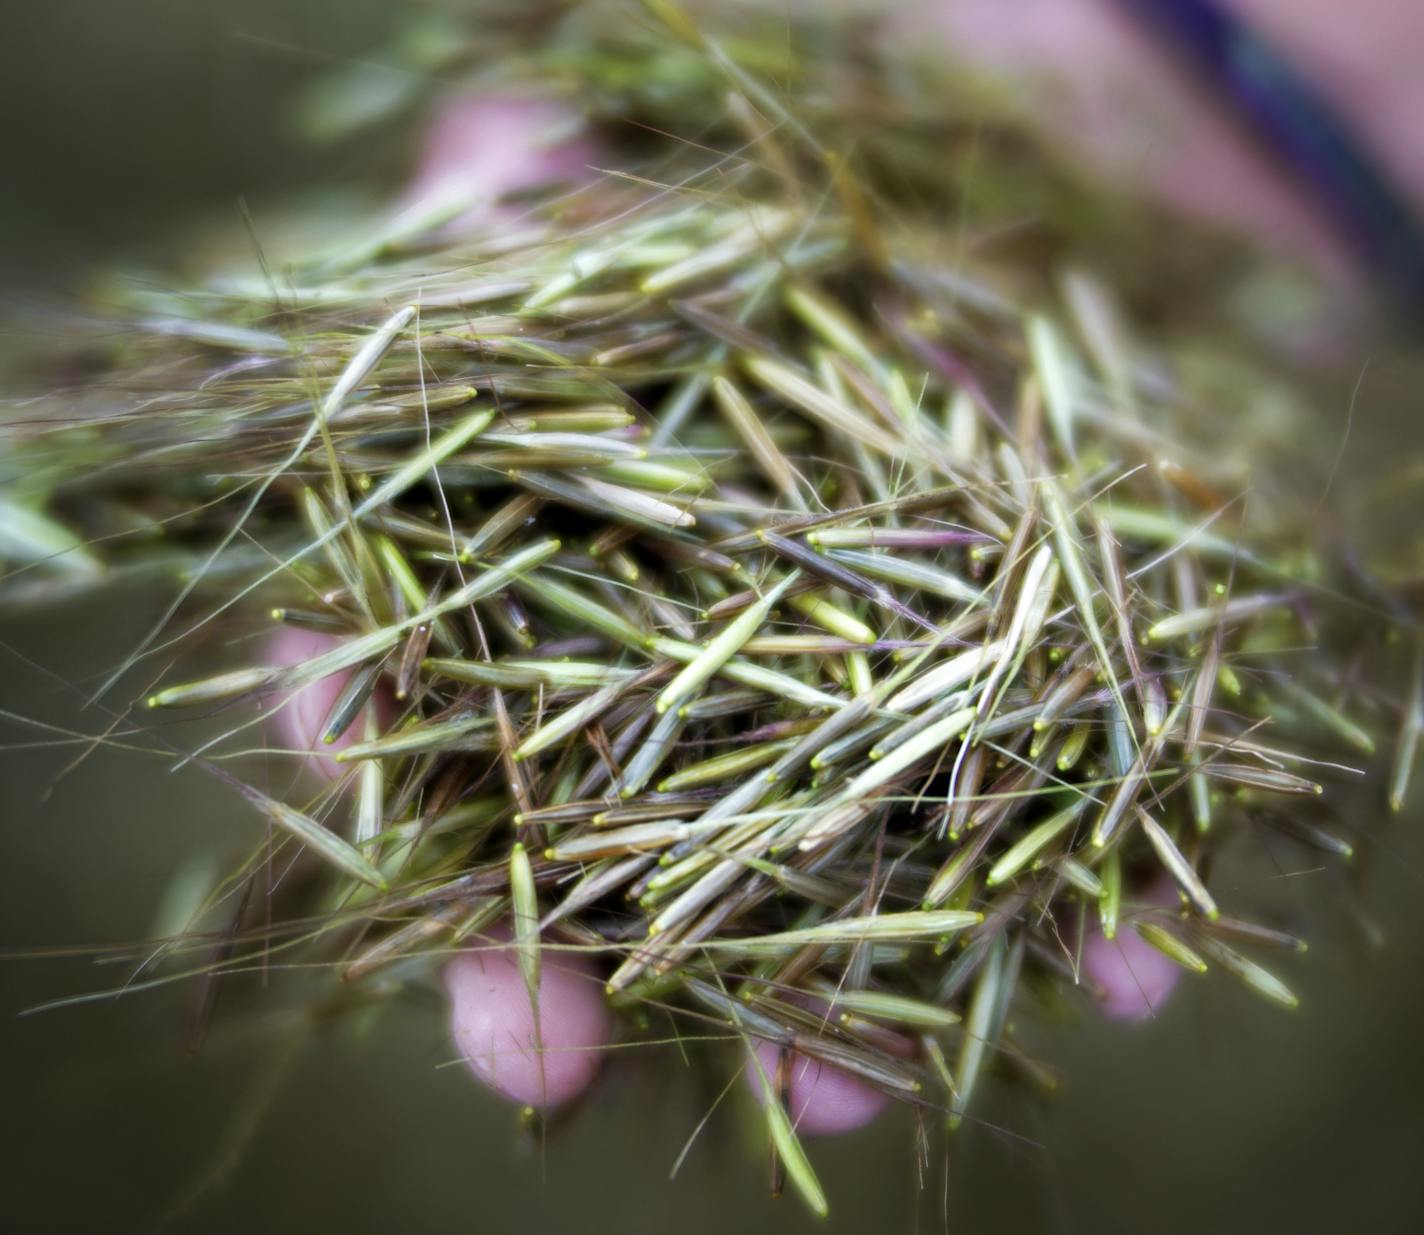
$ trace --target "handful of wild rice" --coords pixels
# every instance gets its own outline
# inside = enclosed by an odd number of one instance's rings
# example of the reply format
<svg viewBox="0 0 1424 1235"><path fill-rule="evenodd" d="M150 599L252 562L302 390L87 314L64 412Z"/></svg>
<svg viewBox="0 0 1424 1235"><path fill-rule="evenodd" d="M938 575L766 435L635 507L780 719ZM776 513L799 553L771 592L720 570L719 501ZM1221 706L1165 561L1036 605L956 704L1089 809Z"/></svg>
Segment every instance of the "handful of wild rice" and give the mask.
<svg viewBox="0 0 1424 1235"><path fill-rule="evenodd" d="M550 946L593 950L617 1007L644 1001L827 1061L906 1102L961 1118L1017 1002L1075 984L1084 929L1132 931L1186 969L1223 971L1287 1007L1296 999L1260 958L1298 943L1212 891L1214 858L1261 827L1348 857L1324 784L1375 755L1376 733L1398 732L1388 795L1402 805L1421 727L1419 667L1400 696L1380 688L1402 619L1353 559L1315 538L1309 500L1257 458L1246 410L1199 396L1133 344L1106 292L1080 275L1064 282L1066 313L1025 311L930 218L893 207L831 159L810 127L773 115L755 161L601 182L453 232L431 219L294 272L285 284L223 279L187 294L148 299L97 370L5 430L13 472L0 496L0 545L11 599L182 569L188 580L158 645L238 614L329 633L330 648L300 663L240 669L156 689L149 707L206 709L230 700L242 731L320 679L345 683L323 727L345 775L311 802L280 802L223 773L278 830L278 845L311 874L261 941L236 919L238 946L213 963L220 974L275 937L350 981L425 972L455 945L512 914L522 956ZM775 105L734 72L729 128ZM265 841L210 903L234 904L271 855ZM1134 899L1163 871L1181 895L1171 910ZM804 1191L819 1195L788 1129L773 1123ZM916 1053L887 1049L886 1028L915 1036Z"/></svg>

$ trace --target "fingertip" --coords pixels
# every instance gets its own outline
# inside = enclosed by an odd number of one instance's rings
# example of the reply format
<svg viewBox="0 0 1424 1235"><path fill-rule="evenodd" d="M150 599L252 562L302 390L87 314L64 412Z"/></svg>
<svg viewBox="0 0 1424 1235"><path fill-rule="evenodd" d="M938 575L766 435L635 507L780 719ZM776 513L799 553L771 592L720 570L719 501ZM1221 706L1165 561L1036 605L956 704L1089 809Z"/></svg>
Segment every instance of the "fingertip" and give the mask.
<svg viewBox="0 0 1424 1235"><path fill-rule="evenodd" d="M1159 1013L1171 996L1184 972L1178 965L1142 939L1136 931L1125 925L1112 939L1106 938L1098 926L1090 927L1083 939L1081 966L1084 975L1099 991L1101 1012L1110 1020L1129 1023L1145 1020ZM1177 903L1175 888L1167 881L1157 881L1134 898L1142 904L1169 906Z"/></svg>
<svg viewBox="0 0 1424 1235"><path fill-rule="evenodd" d="M787 1065L786 1111L798 1133L813 1136L833 1135L850 1132L869 1125L891 1101L887 1095L840 1069L799 1052L792 1052ZM752 1047L757 1060L748 1059L743 1076L759 1103L766 1101L761 1072L774 1086L777 1082L781 1049L772 1043L762 1041Z"/></svg>
<svg viewBox="0 0 1424 1235"><path fill-rule="evenodd" d="M459 1051L472 1072L484 1085L517 1104L538 1108L558 1106L577 1098L593 1083L612 1035L612 1019L603 996L602 979L588 958L544 949L540 967L537 1030L533 1008L515 955L498 933L479 946L462 951L448 962L441 976L451 1001L452 1032Z"/></svg>
<svg viewBox="0 0 1424 1235"><path fill-rule="evenodd" d="M577 136L577 116L566 107L551 100L507 95L478 94L459 97L445 104L432 122L406 196L408 203L469 200L474 214L483 213L502 196L548 183L586 179L593 156L593 145Z"/></svg>
<svg viewBox="0 0 1424 1235"><path fill-rule="evenodd" d="M280 739L287 748L305 753L305 766L327 780L338 780L348 769L334 757L361 738L361 725L355 722L332 741L324 742L323 735L329 715L350 676L350 672L337 672L294 691L280 693L275 697L273 716ZM336 647L341 641L335 636L294 627L284 627L272 635L267 643L266 660L273 665L288 666L301 664ZM379 686L373 705L383 720L389 705Z"/></svg>

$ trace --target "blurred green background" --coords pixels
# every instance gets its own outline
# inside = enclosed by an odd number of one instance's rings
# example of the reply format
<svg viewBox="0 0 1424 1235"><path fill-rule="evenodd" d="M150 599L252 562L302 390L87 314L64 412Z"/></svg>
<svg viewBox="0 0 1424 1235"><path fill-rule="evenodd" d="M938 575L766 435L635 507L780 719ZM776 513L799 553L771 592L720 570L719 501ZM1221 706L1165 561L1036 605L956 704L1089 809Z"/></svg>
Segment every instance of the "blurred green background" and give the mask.
<svg viewBox="0 0 1424 1235"><path fill-rule="evenodd" d="M766 1155L739 1100L714 1116L675 1182L667 1174L708 1101L671 1049L617 1057L583 1111L539 1144L518 1133L513 1114L456 1068L435 991L400 998L378 1017L296 1025L288 978L276 972L268 998L233 1004L199 1057L182 1054L188 987L161 987L28 1015L45 1001L124 987L134 967L95 964L85 947L142 939L153 923L156 895L188 859L235 853L258 834L252 816L201 776L137 754L102 748L61 776L82 748L0 717L0 1072L11 1133L0 1161L0 1230L20 1232L153 1230L220 1232L556 1231L705 1232L815 1229L792 1198L768 1200ZM1131 1029L1086 1016L1075 1026L1024 1027L1065 1081L1051 1102L992 1091L949 1161L917 1162L912 1120L897 1112L869 1131L812 1146L832 1200L831 1230L997 1232L1410 1232L1424 1228L1424 1078L1417 1027L1424 1012L1424 855L1417 793L1413 810L1390 822L1365 798L1350 810L1361 837L1356 884L1385 939L1378 948L1355 925L1341 886L1296 849L1252 853L1219 891L1228 904L1266 898L1300 916L1316 946L1283 970L1304 1004L1290 1017L1221 980L1188 983L1155 1024ZM286 119L294 94L312 73L366 52L388 34L392 8L369 0L55 0L8 14L0 52L0 271L11 305L61 304L85 271L118 255L174 263L195 215L238 231L240 197L258 222L292 194L333 181L390 181L400 160L350 148L314 152L295 138ZM91 734L108 723L59 683L91 684L141 638L164 598L131 593L94 604L0 617L0 709ZM1403 354L1379 352L1371 360L1335 493L1368 480L1403 445L1424 446ZM1338 387L1322 380L1321 448L1332 448L1360 357L1345 357Z"/></svg>

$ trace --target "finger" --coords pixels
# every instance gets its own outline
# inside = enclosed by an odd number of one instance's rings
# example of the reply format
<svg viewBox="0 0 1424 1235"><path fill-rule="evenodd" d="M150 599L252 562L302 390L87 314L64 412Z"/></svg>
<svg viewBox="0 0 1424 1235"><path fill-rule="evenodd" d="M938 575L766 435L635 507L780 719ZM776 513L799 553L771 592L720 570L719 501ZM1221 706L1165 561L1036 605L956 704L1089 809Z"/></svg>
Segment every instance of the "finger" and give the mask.
<svg viewBox="0 0 1424 1235"><path fill-rule="evenodd" d="M786 1098L787 1113L798 1133L808 1135L830 1135L848 1132L869 1125L891 1101L887 1095L842 1070L793 1050L788 1060ZM779 1074L781 1048L769 1042L759 1042L752 1048L765 1076L775 1085ZM759 1103L765 1103L765 1093L756 1064L749 1057L743 1076Z"/></svg>
<svg viewBox="0 0 1424 1235"><path fill-rule="evenodd" d="M391 701L385 688L378 685L372 699L343 734L330 743L323 742L322 737L333 707L350 677L350 672L344 671L330 675L296 691L279 693L274 702L274 719L280 738L286 747L306 753L305 766L326 780L337 780L350 768L337 762L334 756L351 744L362 739L366 709L375 708L378 720L382 725L390 719ZM266 650L266 662L278 667L301 664L335 647L340 641L334 636L286 626L269 639Z"/></svg>
<svg viewBox="0 0 1424 1235"><path fill-rule="evenodd" d="M1126 924L1109 940L1096 925L1084 935L1081 959L1082 973L1100 990L1101 1009L1109 1019L1125 1022L1141 1021L1158 1014L1173 992L1184 971L1178 965L1143 940L1131 926ZM1174 906L1178 903L1175 887L1164 880L1151 885L1138 896L1139 901L1151 905Z"/></svg>
<svg viewBox="0 0 1424 1235"><path fill-rule="evenodd" d="M440 111L427 134L422 155L406 194L406 203L465 201L473 203L470 218L483 218L502 196L548 183L587 179L593 159L593 144L576 136L576 118L567 108L548 100L495 95L472 95L453 100Z"/></svg>
<svg viewBox="0 0 1424 1235"><path fill-rule="evenodd" d="M580 1096L593 1081L612 1033L612 1021L604 998L603 981L587 957L547 950L541 956L537 1020L516 956L497 931L478 947L461 952L446 965L442 978L451 1002L453 1037L467 1065L484 1085L514 1102L537 1108L557 1106Z"/></svg>

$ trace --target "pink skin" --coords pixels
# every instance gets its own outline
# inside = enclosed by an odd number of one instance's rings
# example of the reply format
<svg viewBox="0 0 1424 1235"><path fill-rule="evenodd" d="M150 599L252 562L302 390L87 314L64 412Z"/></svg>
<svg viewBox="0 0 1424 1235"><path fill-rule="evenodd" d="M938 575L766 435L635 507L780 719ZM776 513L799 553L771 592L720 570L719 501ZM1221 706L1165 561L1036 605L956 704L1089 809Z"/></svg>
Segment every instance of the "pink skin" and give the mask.
<svg viewBox="0 0 1424 1235"><path fill-rule="evenodd" d="M786 1098L788 1115L799 1133L816 1136L839 1134L855 1130L872 1122L892 1101L887 1095L843 1070L799 1052L792 1052L788 1062ZM752 1048L769 1083L775 1088L779 1084L778 1071L781 1049L773 1043L758 1040ZM765 1102L765 1091L755 1062L749 1057L742 1077L760 1105ZM808 995L791 992L783 997L824 1017L830 1011L825 1001ZM897 1034L887 1033L885 1046L894 1053L910 1058L917 1051L912 1041Z"/></svg>
<svg viewBox="0 0 1424 1235"><path fill-rule="evenodd" d="M507 96L465 96L447 104L437 116L426 138L422 156L403 200L407 206L430 202L469 201L472 209L455 226L467 226L481 219L500 196L545 183L587 179L594 148L584 141L559 137L571 118L565 108L551 101Z"/></svg>
<svg viewBox="0 0 1424 1235"><path fill-rule="evenodd" d="M363 725L361 716L333 744L321 743L321 735L331 709L350 676L348 672L339 672L317 681L291 695L278 698L274 719L282 741L289 748L308 752L304 764L326 780L337 780L349 770L349 766L337 763L333 755L362 738ZM335 647L340 641L334 636L292 627L284 627L272 636L267 643L267 663L279 666L300 664ZM383 721L389 719L389 701L381 696L375 704Z"/></svg>
<svg viewBox="0 0 1424 1235"><path fill-rule="evenodd" d="M832 1135L852 1131L871 1123L891 1101L887 1095L840 1069L793 1051L788 1066L787 1112L798 1133L808 1135ZM777 1086L780 1047L760 1040L753 1049L767 1080L773 1087ZM759 1103L765 1103L765 1092L755 1063L749 1057L743 1077Z"/></svg>
<svg viewBox="0 0 1424 1235"><path fill-rule="evenodd" d="M591 962L583 955L545 950L541 956L537 1034L533 1009L514 951L495 937L479 948L462 952L448 963L442 976L451 1001L453 1036L468 1066L482 1083L513 1102L539 1108L558 1106L580 1096L592 1082L612 1033L612 1020L603 996L602 981Z"/></svg>
<svg viewBox="0 0 1424 1235"><path fill-rule="evenodd" d="M1268 246L1311 256L1339 279L1345 277L1347 262L1333 235L1295 186L1282 179L1210 97L1171 61L1154 39L1113 0L932 0L897 16L896 30L923 41L926 31L938 32L962 64L1028 98L1028 106L1068 148L1092 159L1098 168L1186 212L1252 235ZM1424 8L1414 0L1362 0L1350 6L1331 0L1225 0L1225 4L1271 39L1328 99L1416 203L1424 203L1424 75L1418 71L1418 54L1424 46Z"/></svg>
<svg viewBox="0 0 1424 1235"><path fill-rule="evenodd" d="M1108 940L1097 925L1089 929L1083 940L1081 963L1083 975L1101 991L1101 1010L1110 1019L1122 1022L1139 1022L1158 1014L1179 982L1184 970L1140 938L1129 922L1121 923L1114 939ZM1133 900L1140 905L1158 905L1175 908L1180 902L1174 885L1163 877L1147 887Z"/></svg>

